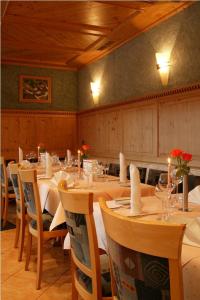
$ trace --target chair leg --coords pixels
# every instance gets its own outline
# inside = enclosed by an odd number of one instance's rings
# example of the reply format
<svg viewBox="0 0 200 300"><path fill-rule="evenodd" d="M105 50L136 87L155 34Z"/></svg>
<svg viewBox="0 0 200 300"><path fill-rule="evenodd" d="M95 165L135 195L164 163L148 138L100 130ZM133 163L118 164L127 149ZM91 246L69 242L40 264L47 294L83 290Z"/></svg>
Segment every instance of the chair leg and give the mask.
<svg viewBox="0 0 200 300"><path fill-rule="evenodd" d="M1 195L1 219L3 219L4 211L5 202L5 198Z"/></svg>
<svg viewBox="0 0 200 300"><path fill-rule="evenodd" d="M14 248L17 248L18 244L19 238L20 233L21 221L18 217L17 215L16 218L16 230L15 237Z"/></svg>
<svg viewBox="0 0 200 300"><path fill-rule="evenodd" d="M28 231L27 247L26 252L26 256L25 271L29 270L28 269L28 268L30 260L31 251L32 241L32 236L30 232Z"/></svg>
<svg viewBox="0 0 200 300"><path fill-rule="evenodd" d="M8 214L8 196L5 196L4 208L3 219L3 228L6 226Z"/></svg>
<svg viewBox="0 0 200 300"><path fill-rule="evenodd" d="M24 246L24 242L25 234L26 224L25 220L21 220L20 233L20 239L19 250L18 261L22 261L22 258Z"/></svg>
<svg viewBox="0 0 200 300"><path fill-rule="evenodd" d="M72 276L72 299L74 300L78 300L79 296L78 298L78 293L76 288L75 286L75 282L74 278L75 274L75 266L73 261L71 257L71 262Z"/></svg>
<svg viewBox="0 0 200 300"><path fill-rule="evenodd" d="M43 242L42 238L39 237L38 239L37 250L37 271L36 288L37 290L40 289L41 280L42 274L42 270L43 254Z"/></svg>

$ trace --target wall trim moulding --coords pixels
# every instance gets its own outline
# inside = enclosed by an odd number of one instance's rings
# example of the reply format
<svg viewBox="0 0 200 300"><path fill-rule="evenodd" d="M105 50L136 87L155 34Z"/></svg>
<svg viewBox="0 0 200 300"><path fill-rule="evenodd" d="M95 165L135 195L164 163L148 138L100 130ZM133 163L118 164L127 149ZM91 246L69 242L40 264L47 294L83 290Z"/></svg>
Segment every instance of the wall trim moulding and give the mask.
<svg viewBox="0 0 200 300"><path fill-rule="evenodd" d="M100 111L106 109L114 108L128 105L132 103L141 102L148 102L154 100L161 100L160 98L164 98L165 101L165 97L171 96L184 95L185 93L192 92L198 90L200 90L200 82L199 82L191 85L180 87L173 89L169 89L162 92L156 93L150 95L146 95L141 97L136 97L126 101L117 103L104 105L97 107L80 111L79 110L78 115L81 115L86 114L90 112Z"/></svg>
<svg viewBox="0 0 200 300"><path fill-rule="evenodd" d="M64 116L69 115L73 116L77 115L77 112L65 111L56 111L38 110L33 110L15 109L1 109L1 113L8 114L14 114L31 115L57 115Z"/></svg>
<svg viewBox="0 0 200 300"><path fill-rule="evenodd" d="M8 60L2 59L1 64L8 65L26 66L28 67L35 68L42 68L53 69L69 71L77 71L77 68L74 67L70 67L57 64L48 64L36 62L30 61Z"/></svg>

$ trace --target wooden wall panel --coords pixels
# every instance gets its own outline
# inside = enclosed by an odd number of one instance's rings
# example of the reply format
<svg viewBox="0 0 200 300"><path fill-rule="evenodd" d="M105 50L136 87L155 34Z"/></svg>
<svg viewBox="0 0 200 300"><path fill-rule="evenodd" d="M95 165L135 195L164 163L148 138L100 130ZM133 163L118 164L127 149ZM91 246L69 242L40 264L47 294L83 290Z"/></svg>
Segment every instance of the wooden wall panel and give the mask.
<svg viewBox="0 0 200 300"><path fill-rule="evenodd" d="M73 151L77 151L77 122L76 113L54 112L29 111L13 110L3 110L1 118L2 126L1 134L2 140L2 155L7 159L18 159L18 147L20 146L23 150L25 154L31 151L37 152L37 147L39 143L43 143L48 151L57 153L60 156L65 156L67 147Z"/></svg>
<svg viewBox="0 0 200 300"><path fill-rule="evenodd" d="M192 86L164 92L162 94L152 95L124 103L109 106L83 112L78 114L79 126L79 140L84 140L92 146L90 154L103 159L108 159L114 161L118 161L119 152L123 151L126 157L129 161L134 160L136 161L156 163L165 163L171 149L176 148L180 148L193 154L193 159L190 165L194 167L200 167L200 83Z"/></svg>
<svg viewBox="0 0 200 300"><path fill-rule="evenodd" d="M131 108L127 109L123 111L123 129L124 133L123 138L123 146L124 152L128 157L132 158L133 155L141 157L142 155L147 156L151 156L156 155L156 139L157 135L156 133L157 127L156 120L157 122L156 115L156 104L150 105L146 104L140 105L135 105Z"/></svg>
<svg viewBox="0 0 200 300"><path fill-rule="evenodd" d="M159 129L160 127L159 138L160 143L159 152L160 156L166 156L172 148L177 148L177 147L193 154L193 159L198 161L200 158L200 101L199 97L195 97L188 100L184 99L173 102L169 101L160 103L159 118Z"/></svg>

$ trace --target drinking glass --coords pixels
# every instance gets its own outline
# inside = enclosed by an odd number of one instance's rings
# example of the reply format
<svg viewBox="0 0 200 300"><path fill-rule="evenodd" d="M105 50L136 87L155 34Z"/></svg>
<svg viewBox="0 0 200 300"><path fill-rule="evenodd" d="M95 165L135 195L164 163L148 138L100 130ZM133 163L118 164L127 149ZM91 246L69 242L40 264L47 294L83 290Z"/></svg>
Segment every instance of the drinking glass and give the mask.
<svg viewBox="0 0 200 300"><path fill-rule="evenodd" d="M171 174L172 182L175 184L176 188L176 203L180 209L181 206L182 208L182 203L183 199L182 194L179 194L178 192L178 188L179 184L183 182L183 176L178 176L176 175L177 171L178 170L174 169Z"/></svg>
<svg viewBox="0 0 200 300"><path fill-rule="evenodd" d="M169 183L168 180L168 173L161 173L159 177L158 184L158 190L164 192L162 196L161 195L162 205L162 212L163 210L162 218L163 220L167 220L170 214L171 210L174 206L173 199L171 199L171 194L175 187L175 184L172 182Z"/></svg>

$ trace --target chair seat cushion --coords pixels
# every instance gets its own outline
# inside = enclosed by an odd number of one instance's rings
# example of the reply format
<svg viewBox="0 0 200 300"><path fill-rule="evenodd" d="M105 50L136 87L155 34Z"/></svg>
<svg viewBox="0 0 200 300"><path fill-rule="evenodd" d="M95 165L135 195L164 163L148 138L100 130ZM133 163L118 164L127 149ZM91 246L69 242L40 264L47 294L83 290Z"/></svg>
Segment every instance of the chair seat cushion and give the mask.
<svg viewBox="0 0 200 300"><path fill-rule="evenodd" d="M13 186L8 186L8 194L15 194ZM5 188L3 187L1 189L3 194L4 192L5 194Z"/></svg>
<svg viewBox="0 0 200 300"><path fill-rule="evenodd" d="M49 231L50 226L53 219L53 217L48 213L44 213L46 214L42 214L43 228L44 231ZM35 229L37 229L37 222L35 220L31 220L30 225L31 223L31 226Z"/></svg>
<svg viewBox="0 0 200 300"><path fill-rule="evenodd" d="M43 231L49 231L49 229L53 219L53 216L48 213L43 213L42 215L43 227ZM67 228L66 223L62 223L64 224L61 224L55 227L53 230L58 230L65 229ZM37 222L35 220L31 220L31 226L35 229L37 229Z"/></svg>
<svg viewBox="0 0 200 300"><path fill-rule="evenodd" d="M107 297L111 296L111 281L109 267L109 263L108 256L105 254L100 256L101 272L101 277L102 291L102 295L103 297ZM89 277L85 274L79 269L76 272L77 278L80 283L88 292L92 293L92 282L90 277Z"/></svg>

